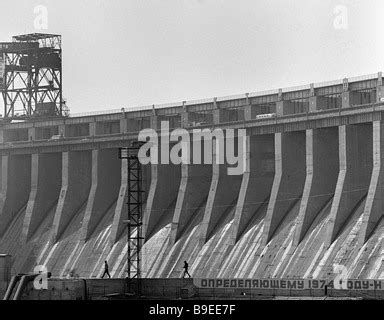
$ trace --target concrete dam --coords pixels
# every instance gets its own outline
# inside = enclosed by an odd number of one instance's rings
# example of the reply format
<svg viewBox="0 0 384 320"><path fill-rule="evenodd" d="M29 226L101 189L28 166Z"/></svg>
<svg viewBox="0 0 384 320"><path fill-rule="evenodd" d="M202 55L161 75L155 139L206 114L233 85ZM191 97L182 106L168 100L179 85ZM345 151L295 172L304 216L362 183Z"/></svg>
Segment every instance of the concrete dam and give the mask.
<svg viewBox="0 0 384 320"><path fill-rule="evenodd" d="M330 279L334 277L333 266L339 264L347 267L349 279L384 279L384 188L384 164L382 160L384 152L384 89L382 73L372 75L257 93L156 106L77 115L56 119L2 123L0 129L1 194L0 199L0 253L10 255L11 274L31 273L37 265L45 265L55 278L100 277L104 269L104 260L108 261L112 278L125 278L127 274L127 238L125 221L127 217L127 160L118 159L118 148L128 146L137 139L139 131L146 128L160 130L161 121L168 121L171 128L185 128L191 132L194 128L246 129L246 165L243 175L231 176L227 174L228 164L150 164L143 167L145 202L143 219L142 276L146 278L178 278L182 276L184 259L188 261L193 278L299 278ZM62 135L63 139L50 139L56 135Z"/></svg>

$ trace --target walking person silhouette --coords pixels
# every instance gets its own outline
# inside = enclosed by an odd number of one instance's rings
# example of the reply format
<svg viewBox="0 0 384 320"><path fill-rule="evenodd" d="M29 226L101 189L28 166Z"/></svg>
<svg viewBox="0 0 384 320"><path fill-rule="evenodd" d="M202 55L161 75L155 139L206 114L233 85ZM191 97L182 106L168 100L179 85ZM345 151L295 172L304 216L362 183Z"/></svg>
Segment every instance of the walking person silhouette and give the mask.
<svg viewBox="0 0 384 320"><path fill-rule="evenodd" d="M184 263L184 268L183 266L184 271L183 276L184 279L186 275L188 275L190 279L191 277L191 276L188 271L188 264L185 260Z"/></svg>
<svg viewBox="0 0 384 320"><path fill-rule="evenodd" d="M105 274L106 276L107 274L110 279L111 277L109 273L109 267L107 261L105 261L105 267L104 272L101 278L104 278Z"/></svg>

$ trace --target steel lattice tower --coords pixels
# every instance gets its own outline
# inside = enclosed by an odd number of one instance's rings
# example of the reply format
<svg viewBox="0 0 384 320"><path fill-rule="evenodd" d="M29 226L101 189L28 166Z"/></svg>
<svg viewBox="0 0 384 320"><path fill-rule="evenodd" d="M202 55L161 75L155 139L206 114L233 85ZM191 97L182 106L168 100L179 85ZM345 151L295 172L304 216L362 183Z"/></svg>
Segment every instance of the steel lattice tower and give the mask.
<svg viewBox="0 0 384 320"><path fill-rule="evenodd" d="M131 289L131 279L137 279L138 286L137 290L140 295L141 290L140 286L141 272L141 250L143 238L142 235L142 215L143 201L142 178L142 170L138 155L138 152L140 147L140 143L134 142L130 148L119 148L119 159L127 159L128 189L128 196L127 207L128 211L127 230L127 241L128 245L127 252L127 276L129 289Z"/></svg>
<svg viewBox="0 0 384 320"><path fill-rule="evenodd" d="M27 119L33 117L54 117L67 115L65 103L63 99L62 84L62 43L60 35L50 34L35 33L23 35L14 36L12 42L4 42L0 43L0 91L2 92L4 107L4 119Z"/></svg>

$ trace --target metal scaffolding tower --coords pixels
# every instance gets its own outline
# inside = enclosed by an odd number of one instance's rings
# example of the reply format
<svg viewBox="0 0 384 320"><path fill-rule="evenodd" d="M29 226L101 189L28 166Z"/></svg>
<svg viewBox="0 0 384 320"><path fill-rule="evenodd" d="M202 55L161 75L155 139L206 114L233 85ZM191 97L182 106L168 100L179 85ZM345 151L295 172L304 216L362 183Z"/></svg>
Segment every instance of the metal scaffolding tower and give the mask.
<svg viewBox="0 0 384 320"><path fill-rule="evenodd" d="M128 212L127 229L128 229L127 236L128 247L127 256L127 265L128 269L127 271L128 289L131 290L132 284L132 279L137 279L137 293L140 294L141 290L140 280L141 276L141 250L143 238L142 235L142 215L143 201L142 178L142 170L138 155L138 152L141 146L140 142L133 142L131 148L119 148L119 158L127 160L128 190L128 199L127 206Z"/></svg>
<svg viewBox="0 0 384 320"><path fill-rule="evenodd" d="M62 44L60 35L52 34L33 33L24 35L14 36L12 42L0 42L0 90L3 96L4 112L3 117L6 119L18 119L23 120L36 117L59 117L66 116L68 111L63 98L62 85Z"/></svg>

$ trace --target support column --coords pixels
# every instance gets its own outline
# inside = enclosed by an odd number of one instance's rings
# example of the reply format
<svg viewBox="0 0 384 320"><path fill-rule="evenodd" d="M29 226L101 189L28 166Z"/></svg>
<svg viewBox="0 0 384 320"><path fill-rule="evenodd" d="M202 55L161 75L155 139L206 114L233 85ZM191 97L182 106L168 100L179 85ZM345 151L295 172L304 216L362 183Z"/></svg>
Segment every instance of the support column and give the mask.
<svg viewBox="0 0 384 320"><path fill-rule="evenodd" d="M143 222L142 233L145 241L147 241L155 230L160 227L159 222L172 208L176 203L180 183L181 173L181 165L174 165L170 162L167 164L162 163L161 154L161 148L163 147L167 148L168 146L163 146L159 139L158 156L159 164L150 163L150 172L151 180L148 192L145 209L143 213ZM162 118L156 114L155 108L153 108L153 114L151 117L151 128L154 130L161 130L161 122ZM172 146L169 146L167 153L171 150ZM173 221L171 217L169 222Z"/></svg>
<svg viewBox="0 0 384 320"><path fill-rule="evenodd" d="M337 180L337 176L339 168L338 147L338 130L335 126L334 128L312 129L306 131L306 178L303 195L300 206L300 210L297 222L293 246L297 246L304 237L317 215L332 198L334 194Z"/></svg>
<svg viewBox="0 0 384 320"><path fill-rule="evenodd" d="M59 135L64 136L62 137L66 137L66 127L63 123L63 125L59 125L59 129L58 131Z"/></svg>
<svg viewBox="0 0 384 320"><path fill-rule="evenodd" d="M96 136L97 124L97 122L95 121L90 123L89 124L89 136Z"/></svg>
<svg viewBox="0 0 384 320"><path fill-rule="evenodd" d="M121 184L119 193L116 205L114 218L111 231L110 240L111 247L118 240L119 236L127 226L122 222L128 218L126 214L124 216L124 207L127 211L127 207L126 202L127 202L128 180L128 159L121 159Z"/></svg>
<svg viewBox="0 0 384 320"><path fill-rule="evenodd" d="M176 204L180 184L181 174L181 166L170 163L168 164L162 164L151 164L151 181L147 199L146 207L144 211L143 224L143 236L147 241L153 233L160 227L162 218L166 218L167 221L163 221L163 223L170 222L172 221L173 210ZM165 217L166 214L170 214L171 219ZM161 147L159 146L159 156ZM160 155L159 157L159 163L160 161Z"/></svg>
<svg viewBox="0 0 384 320"><path fill-rule="evenodd" d="M235 208L239 193L242 179L242 175L228 175L227 170L229 166L225 159L223 164L218 164L217 157L218 157L216 145L217 140L215 139L212 144L213 148L213 152L212 179L210 189L202 223L200 228L200 237L199 241L201 245L207 242L214 232L219 221L228 214L231 210ZM229 142L226 139L226 144ZM237 144L233 142L235 146Z"/></svg>
<svg viewBox="0 0 384 320"><path fill-rule="evenodd" d="M128 120L125 118L121 119L120 120L120 133L127 133L128 131Z"/></svg>
<svg viewBox="0 0 384 320"><path fill-rule="evenodd" d="M151 128L154 128L152 129L157 130L158 126L159 128L158 123L158 117L156 116L151 116L150 120L150 124Z"/></svg>
<svg viewBox="0 0 384 320"><path fill-rule="evenodd" d="M328 104L330 98L329 98L322 96L311 96L313 97L309 97L309 112L315 112L321 110L329 109Z"/></svg>
<svg viewBox="0 0 384 320"><path fill-rule="evenodd" d="M373 157L372 146L372 123L365 124L349 125L339 126L339 174L334 198L332 204L326 238L325 245L329 247L339 234L358 204L366 197L372 172L372 161Z"/></svg>
<svg viewBox="0 0 384 320"><path fill-rule="evenodd" d="M214 109L213 112L213 123L216 124L227 122L228 120L227 110L221 109Z"/></svg>
<svg viewBox="0 0 384 320"><path fill-rule="evenodd" d="M194 120L194 113L190 112L188 112L188 107L187 109L186 103L187 102L183 101L183 110L181 114L181 127L183 128L187 128L191 126L191 124Z"/></svg>
<svg viewBox="0 0 384 320"><path fill-rule="evenodd" d="M305 132L291 132L287 133L275 133L275 176L264 226L263 237L263 242L265 246L271 239L286 215L301 198L303 192L306 174L305 141Z"/></svg>
<svg viewBox="0 0 384 320"><path fill-rule="evenodd" d="M382 100L382 98L384 98L384 86L383 85L379 85L376 89L376 102L381 102L384 102L384 99L383 100L383 101Z"/></svg>
<svg viewBox="0 0 384 320"><path fill-rule="evenodd" d="M214 107L214 108L212 112L213 122L213 124L217 124L224 123L229 121L229 114L228 110L224 109L220 109L217 102L217 98L214 98L214 103L213 101Z"/></svg>
<svg viewBox="0 0 384 320"><path fill-rule="evenodd" d="M150 127L156 131L161 129L161 122L163 121L167 121L163 116L159 115L157 115L155 110L154 109L154 113L150 118Z"/></svg>
<svg viewBox="0 0 384 320"><path fill-rule="evenodd" d="M274 164L274 135L261 135L259 136L247 136L246 169L242 179L242 182L236 208L235 216L232 229L233 229L231 242L233 246L240 238L255 216L261 214L267 207L273 183L275 171Z"/></svg>
<svg viewBox="0 0 384 320"><path fill-rule="evenodd" d="M277 116L281 116L285 115L294 114L294 107L293 103L289 101L285 101L281 100L276 102L276 112Z"/></svg>
<svg viewBox="0 0 384 320"><path fill-rule="evenodd" d="M363 97L362 93L353 91L346 91L341 94L342 102L342 108L349 108L354 105L358 105L363 104Z"/></svg>
<svg viewBox="0 0 384 320"><path fill-rule="evenodd" d="M246 105L244 108L244 117L245 121L255 119L258 113L256 107L255 107L251 105Z"/></svg>
<svg viewBox="0 0 384 320"><path fill-rule="evenodd" d="M84 152L66 152L62 153L62 184L58 203L55 214L51 236L53 241L58 241L72 219L87 202L91 184L91 176L92 160L90 151L86 151Z"/></svg>
<svg viewBox="0 0 384 320"><path fill-rule="evenodd" d="M22 244L26 243L36 230L47 215L54 207L57 203L59 196L61 185L61 172L62 164L61 153L42 154L32 154L31 169L31 190L22 229L21 240Z"/></svg>
<svg viewBox="0 0 384 320"><path fill-rule="evenodd" d="M193 119L190 113L186 111L183 111L181 114L181 127L184 128L188 128L193 120Z"/></svg>
<svg viewBox="0 0 384 320"><path fill-rule="evenodd" d="M181 164L181 180L174 214L172 222L170 240L170 244L174 244L179 238L195 213L199 210L207 198L209 191L212 175L212 165L208 164ZM190 154L193 158L193 152L200 152L203 160L204 158L203 146L200 151L193 150Z"/></svg>
<svg viewBox="0 0 384 320"><path fill-rule="evenodd" d="M81 241L87 241L103 218L103 217L115 204L118 197L121 180L121 161L118 157L118 151L115 149L101 149L97 150L92 150L92 166L91 187L87 202L82 228L82 232Z"/></svg>
<svg viewBox="0 0 384 320"><path fill-rule="evenodd" d="M0 201L0 237L2 237L6 231L9 225L22 208L26 206L29 197L31 182L31 155L17 155L11 156L2 156L2 172L1 183L2 187Z"/></svg>
<svg viewBox="0 0 384 320"><path fill-rule="evenodd" d="M380 121L373 121L373 169L366 202L365 205L363 216L362 228L359 235L359 245L362 246L367 241L382 219L384 215L384 196L383 198L384 190L384 164L382 160L384 156L384 123Z"/></svg>
<svg viewBox="0 0 384 320"><path fill-rule="evenodd" d="M34 127L30 128L28 128L28 139L29 141L33 141L36 140L36 128Z"/></svg>
<svg viewBox="0 0 384 320"><path fill-rule="evenodd" d="M181 113L181 120L182 128L187 128L192 126L197 123L203 121L201 120L200 119L199 114L194 112L188 112L186 111Z"/></svg>

